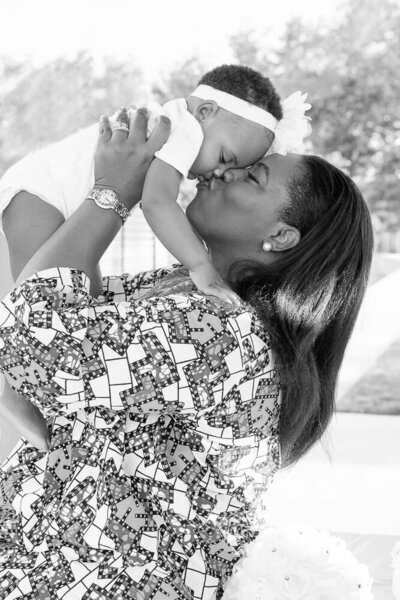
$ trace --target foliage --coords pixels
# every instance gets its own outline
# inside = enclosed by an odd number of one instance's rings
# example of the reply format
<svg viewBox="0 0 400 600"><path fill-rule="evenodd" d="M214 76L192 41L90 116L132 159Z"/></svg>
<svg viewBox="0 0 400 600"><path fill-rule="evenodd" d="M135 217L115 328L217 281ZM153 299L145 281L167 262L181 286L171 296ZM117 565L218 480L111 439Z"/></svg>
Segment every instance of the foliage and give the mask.
<svg viewBox="0 0 400 600"><path fill-rule="evenodd" d="M142 78L140 70L133 65L106 59L100 69L89 56L81 52L72 60L61 58L36 69L17 64L10 59L4 58L0 70L6 78L7 86L0 87L0 95L2 107L0 122L2 134L2 144L0 148L0 173L4 171L8 166L30 151L62 138L98 120L100 115L114 112L120 105L127 105L139 98L142 93Z"/></svg>
<svg viewBox="0 0 400 600"><path fill-rule="evenodd" d="M153 91L156 101L163 103L170 99L175 98L185 97L193 91L202 75L206 72L206 68L197 57L192 57L175 67L168 75L163 82L153 86Z"/></svg>
<svg viewBox="0 0 400 600"><path fill-rule="evenodd" d="M312 106L312 151L325 157L346 170L357 182L372 209L380 218L386 229L400 228L400 112L399 107L400 87L400 6L389 0L360 0L343 5L341 18L335 23L315 28L296 20L289 22L278 49L267 47L257 42L252 31L236 35L231 38L232 47L239 62L253 66L272 78L283 97L298 89L308 91Z"/></svg>
<svg viewBox="0 0 400 600"><path fill-rule="evenodd" d="M312 26L299 20L289 22L279 43L271 44L268 33L262 38L251 31L239 32L231 37L231 47L238 62L254 67L270 77L283 97L297 89L308 91L312 106L313 132L309 150L327 158L350 173L358 183L373 212L380 229L394 230L400 228L400 112L399 108L400 86L400 5L393 0L346 0L333 22ZM135 64L107 59L99 66L87 54L81 53L73 59L58 59L37 69L4 57L0 62L1 139L0 144L0 174L12 163L31 150L62 137L97 120L100 114L113 112L119 106L141 101L144 95L142 74ZM161 103L171 98L185 96L193 90L202 74L207 70L198 58L192 57L178 65L160 82L151 89L154 99Z"/></svg>

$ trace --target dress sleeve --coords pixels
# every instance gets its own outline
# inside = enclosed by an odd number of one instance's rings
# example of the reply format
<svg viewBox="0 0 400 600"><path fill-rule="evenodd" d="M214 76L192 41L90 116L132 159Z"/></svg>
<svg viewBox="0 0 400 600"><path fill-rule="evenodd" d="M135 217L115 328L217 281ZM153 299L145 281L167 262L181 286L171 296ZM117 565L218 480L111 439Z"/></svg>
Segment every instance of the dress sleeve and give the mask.
<svg viewBox="0 0 400 600"><path fill-rule="evenodd" d="M208 434L221 440L259 435L264 436L276 422L279 388L267 337L257 328L250 310L213 301L196 293L117 303L102 303L89 296L89 279L79 271L67 268L40 271L11 292L0 305L0 367L12 388L24 394L48 416L70 413L85 408L104 407L112 411L127 411L138 419L153 415L183 415Z"/></svg>

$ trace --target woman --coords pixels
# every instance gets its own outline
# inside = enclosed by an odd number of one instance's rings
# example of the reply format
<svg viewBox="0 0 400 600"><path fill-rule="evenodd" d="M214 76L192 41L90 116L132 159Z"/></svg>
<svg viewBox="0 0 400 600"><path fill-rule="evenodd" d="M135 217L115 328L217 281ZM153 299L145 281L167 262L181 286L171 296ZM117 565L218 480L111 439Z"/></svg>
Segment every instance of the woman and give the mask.
<svg viewBox="0 0 400 600"><path fill-rule="evenodd" d="M96 264L122 224L118 215L87 200L38 251L22 271L18 286L1 305L0 363L10 385L39 406L51 430L50 451L44 454L23 441L2 467L3 520L0 580L4 598L144 598L214 599L222 597L223 587L245 544L257 535L257 507L276 470L299 459L323 433L332 414L337 373L366 285L371 258L372 236L368 211L358 190L349 178L320 158L272 155L248 171L226 171L223 178L200 183L198 193L187 212L192 225L205 242L220 273L244 301L238 308L196 293L186 273L179 269L105 279L104 295L95 300L89 293L89 285L96 289ZM96 185L114 190L128 209L139 201L146 172L155 152L168 137L168 124L164 119L146 142L147 112L140 109L130 132L111 132L108 120L103 121L96 159Z"/></svg>

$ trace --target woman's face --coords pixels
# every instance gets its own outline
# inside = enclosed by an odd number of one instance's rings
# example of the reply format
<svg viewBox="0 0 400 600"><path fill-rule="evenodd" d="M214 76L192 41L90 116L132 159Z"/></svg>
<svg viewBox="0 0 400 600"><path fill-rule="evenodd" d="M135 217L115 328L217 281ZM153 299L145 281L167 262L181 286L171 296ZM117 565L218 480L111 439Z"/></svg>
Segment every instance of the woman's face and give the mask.
<svg viewBox="0 0 400 600"><path fill-rule="evenodd" d="M205 182L200 182L197 187L198 193L188 207L186 214L193 227L206 242L228 246L244 248L262 244L268 234L270 234L280 221L280 215L287 201L287 185L299 169L302 156L294 155L283 156L275 154L265 158L249 169L231 169L225 172L223 179L213 178Z"/></svg>

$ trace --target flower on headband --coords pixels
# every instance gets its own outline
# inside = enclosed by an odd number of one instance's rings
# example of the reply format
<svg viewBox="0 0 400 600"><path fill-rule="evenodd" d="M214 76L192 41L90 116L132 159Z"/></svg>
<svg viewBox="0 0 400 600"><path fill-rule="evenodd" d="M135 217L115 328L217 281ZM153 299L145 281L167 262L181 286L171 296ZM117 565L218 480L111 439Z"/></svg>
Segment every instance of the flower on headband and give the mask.
<svg viewBox="0 0 400 600"><path fill-rule="evenodd" d="M289 152L294 152L301 153L304 149L304 138L311 134L311 127L310 122L311 118L305 115L305 112L311 109L311 104L305 102L307 94L303 94L298 90L284 100L282 104L283 113L283 117L278 123L275 132L275 137L273 143L265 155L276 154L286 155Z"/></svg>

